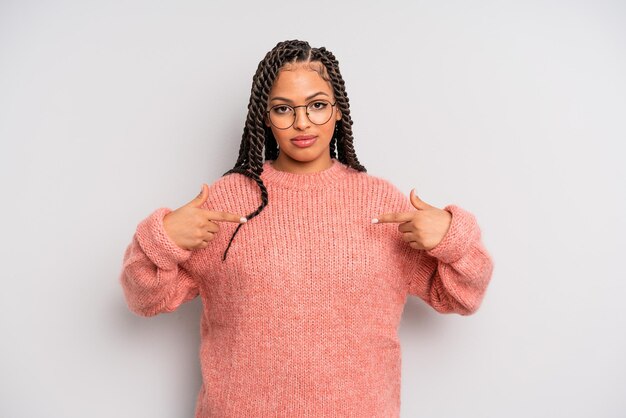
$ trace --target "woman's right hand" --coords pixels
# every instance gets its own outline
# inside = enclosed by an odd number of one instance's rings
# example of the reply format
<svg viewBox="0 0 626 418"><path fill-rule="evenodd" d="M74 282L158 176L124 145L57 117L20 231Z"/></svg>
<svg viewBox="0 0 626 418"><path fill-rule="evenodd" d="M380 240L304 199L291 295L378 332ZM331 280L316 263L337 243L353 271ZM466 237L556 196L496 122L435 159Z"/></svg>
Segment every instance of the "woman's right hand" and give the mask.
<svg viewBox="0 0 626 418"><path fill-rule="evenodd" d="M232 213L213 211L201 208L208 198L208 186L203 184L201 192L198 196L188 203L164 216L163 225L168 236L180 247L187 250L203 249L207 247L210 241L214 239L216 234L219 230L219 226L215 221L223 221L239 223L245 223L247 218Z"/></svg>

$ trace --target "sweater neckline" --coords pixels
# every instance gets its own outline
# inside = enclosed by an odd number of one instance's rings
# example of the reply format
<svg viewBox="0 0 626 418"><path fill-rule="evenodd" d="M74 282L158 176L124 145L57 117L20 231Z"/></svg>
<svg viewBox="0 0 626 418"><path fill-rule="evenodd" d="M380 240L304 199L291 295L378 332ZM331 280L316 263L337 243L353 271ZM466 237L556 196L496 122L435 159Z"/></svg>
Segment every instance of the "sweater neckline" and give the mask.
<svg viewBox="0 0 626 418"><path fill-rule="evenodd" d="M309 189L314 188L327 187L331 184L337 182L348 174L349 167L332 157L332 166L321 171L310 173L294 173L278 170L271 164L276 160L266 160L263 165L262 180L280 187L290 189Z"/></svg>

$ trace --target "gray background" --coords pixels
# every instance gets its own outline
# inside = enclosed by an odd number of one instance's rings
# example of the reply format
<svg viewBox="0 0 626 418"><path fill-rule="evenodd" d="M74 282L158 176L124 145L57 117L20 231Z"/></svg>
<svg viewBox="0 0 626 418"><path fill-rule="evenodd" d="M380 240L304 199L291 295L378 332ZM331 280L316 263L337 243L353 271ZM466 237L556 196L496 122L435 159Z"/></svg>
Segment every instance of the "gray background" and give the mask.
<svg viewBox="0 0 626 418"><path fill-rule="evenodd" d="M494 275L481 309L474 316L442 315L412 296L406 304L400 334L402 345L402 417L626 417L626 317L623 307L626 279L623 268L626 203L624 157L626 101L626 5L617 1L330 2L72 1L5 1L0 2L0 135L2 288L0 292L0 417L191 417L200 380L198 356L200 301L194 300L175 313L147 319L134 316L126 307L118 280L124 251L138 222L159 206L178 207L197 195L202 182L212 182L235 164L254 70L267 51L281 40L299 38L330 49L338 57L351 101L357 154L370 173L390 180L407 194L415 186L422 200L439 207L454 202L475 214L495 263Z"/></svg>

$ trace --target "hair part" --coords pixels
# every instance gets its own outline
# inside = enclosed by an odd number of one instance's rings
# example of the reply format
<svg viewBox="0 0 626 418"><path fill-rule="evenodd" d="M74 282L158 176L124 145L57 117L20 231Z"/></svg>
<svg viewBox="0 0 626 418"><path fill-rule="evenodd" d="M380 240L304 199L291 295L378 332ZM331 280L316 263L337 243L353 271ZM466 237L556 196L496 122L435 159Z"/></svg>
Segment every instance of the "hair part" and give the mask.
<svg viewBox="0 0 626 418"><path fill-rule="evenodd" d="M308 42L297 40L280 41L260 62L253 77L247 116L240 145L239 155L234 167L222 175L237 173L247 176L256 182L261 192L261 205L245 217L250 220L259 214L268 204L268 192L261 178L264 161L278 158L279 149L270 127L265 125L266 111L270 91L280 71L289 71L300 65L307 65L331 85L341 114L341 120L336 122L335 131L330 143L330 156L358 171L366 172L365 167L360 164L354 149L349 100L345 88L345 84L339 69L339 64L334 55L324 47L311 48ZM239 224L231 237L222 259L224 260L236 234L244 224Z"/></svg>

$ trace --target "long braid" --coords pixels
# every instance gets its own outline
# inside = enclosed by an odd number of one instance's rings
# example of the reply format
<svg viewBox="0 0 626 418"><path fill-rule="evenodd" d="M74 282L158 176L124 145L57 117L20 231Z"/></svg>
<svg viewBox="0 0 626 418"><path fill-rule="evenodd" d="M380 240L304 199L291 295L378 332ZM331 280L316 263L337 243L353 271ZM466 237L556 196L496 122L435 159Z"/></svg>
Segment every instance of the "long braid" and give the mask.
<svg viewBox="0 0 626 418"><path fill-rule="evenodd" d="M337 138L336 138L338 131L338 126L336 125L335 131L332 139L329 145L330 154L331 158L337 158L336 152L336 148Z"/></svg>
<svg viewBox="0 0 626 418"><path fill-rule="evenodd" d="M252 84L247 116L240 146L239 155L235 166L222 175L238 173L253 179L261 189L261 205L253 212L245 216L249 220L261 213L268 203L268 192L261 178L264 160L275 160L279 153L278 145L270 129L265 125L266 111L270 91L279 72L285 64L312 62L321 62L323 68L317 72L332 85L342 117L336 124L336 129L330 144L330 156L358 171L365 172L365 168L359 163L353 146L352 123L348 98L345 89L345 84L339 70L339 65L333 54L324 48L311 48L308 42L297 40L279 42L259 63ZM231 237L222 259L225 260L229 249L237 232L245 224L239 224Z"/></svg>
<svg viewBox="0 0 626 418"><path fill-rule="evenodd" d="M247 162L249 144L248 141L243 141L242 139L240 146L239 154L235 167L239 167L244 166ZM248 132L247 127L244 127L244 130L243 137L247 137L248 135L247 130Z"/></svg>
<svg viewBox="0 0 626 418"><path fill-rule="evenodd" d="M356 155L353 144L352 124L353 124L350 114L350 110L349 100L345 88L345 83L340 73L338 62L333 54L324 47L313 49L313 58L321 61L328 71L330 80L333 87L335 96L339 105L342 115L337 141L338 151L338 159L343 163L360 171L367 171L359 162Z"/></svg>

